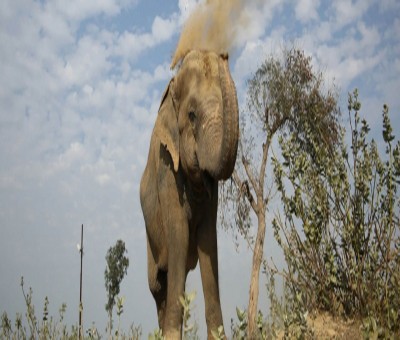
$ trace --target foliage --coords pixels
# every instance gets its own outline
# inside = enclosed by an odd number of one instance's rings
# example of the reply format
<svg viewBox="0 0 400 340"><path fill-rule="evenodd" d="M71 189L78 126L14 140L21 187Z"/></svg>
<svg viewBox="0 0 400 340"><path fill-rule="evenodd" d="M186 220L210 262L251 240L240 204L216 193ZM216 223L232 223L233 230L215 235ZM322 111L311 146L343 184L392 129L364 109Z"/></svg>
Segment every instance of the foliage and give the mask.
<svg viewBox="0 0 400 340"><path fill-rule="evenodd" d="M346 132L341 132L341 139L335 148L326 148L320 143L324 132L306 123L301 141L294 133L279 139L283 160L273 159L275 181L283 203L283 217L278 214L273 222L275 238L283 250L288 268L283 274L292 296L300 294L307 310L320 309L336 314L365 318L365 331L375 332L380 336L399 335L400 316L398 307L400 303L400 258L399 201L398 188L400 184L400 143L395 144L387 106L383 108L383 141L385 148L385 159L380 155L377 143L373 140L368 141L369 126L365 119L361 119L359 112L361 106L356 89L349 97L348 103L351 131L351 145L349 153L344 140Z"/></svg>
<svg viewBox="0 0 400 340"><path fill-rule="evenodd" d="M120 285L124 277L127 273L127 270L129 266L129 260L124 254L128 252L125 248L125 244L122 240L118 240L114 246L109 248L106 255L106 259L107 265L104 273L105 281L105 286L107 291L107 295L108 299L105 308L109 315L109 329L110 335L112 328L112 312L115 304L115 300L118 295L120 291ZM120 311L118 317L122 314L122 305L124 301L120 300Z"/></svg>

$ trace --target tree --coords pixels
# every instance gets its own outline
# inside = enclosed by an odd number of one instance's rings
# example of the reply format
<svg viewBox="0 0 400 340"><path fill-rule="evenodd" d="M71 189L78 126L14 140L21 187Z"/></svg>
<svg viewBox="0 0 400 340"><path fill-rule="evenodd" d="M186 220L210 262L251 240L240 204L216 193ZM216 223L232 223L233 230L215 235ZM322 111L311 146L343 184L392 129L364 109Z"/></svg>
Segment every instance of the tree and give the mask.
<svg viewBox="0 0 400 340"><path fill-rule="evenodd" d="M238 158L232 181L224 184L222 198L224 202L222 214L222 222L233 228L238 227L239 232L247 239L253 251L253 256L249 294L248 315L248 338L252 339L257 338L257 328L256 323L258 311L257 307L259 291L259 273L262 262L266 225L266 213L273 191L273 181L267 182L266 177L269 163L269 156L273 141L276 136L287 133L291 133L301 145L308 147L305 139L308 129L313 129L320 134L322 143L328 148L332 148L337 141L339 132L338 119L340 112L337 108L337 97L334 90L324 91L323 77L321 73L315 73L312 67L311 58L306 56L303 51L294 48L283 51L283 61L273 57L268 57L248 83L247 104L241 123L241 138L239 143ZM257 230L255 242L250 234L251 224L251 219L254 214L257 220ZM231 207L235 213L234 225L230 224L228 216Z"/></svg>
<svg viewBox="0 0 400 340"><path fill-rule="evenodd" d="M115 301L120 291L120 285L124 277L127 273L127 270L129 266L129 259L125 255L126 251L125 244L122 240L118 240L114 246L109 248L106 255L106 259L107 265L104 273L105 281L105 285L107 292L107 302L105 308L109 316L109 329L111 334L112 324L112 312L116 301Z"/></svg>

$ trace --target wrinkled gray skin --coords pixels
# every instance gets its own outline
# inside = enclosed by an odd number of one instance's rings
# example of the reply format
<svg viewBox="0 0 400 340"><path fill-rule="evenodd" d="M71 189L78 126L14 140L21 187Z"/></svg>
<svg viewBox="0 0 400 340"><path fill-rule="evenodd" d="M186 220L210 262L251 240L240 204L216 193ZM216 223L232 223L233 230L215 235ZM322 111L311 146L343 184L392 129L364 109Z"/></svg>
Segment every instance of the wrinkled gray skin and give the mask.
<svg viewBox="0 0 400 340"><path fill-rule="evenodd" d="M231 177L236 158L238 139L238 107L235 87L230 74L227 55L218 55L212 52L198 51L191 51L185 57L176 76L171 80L163 96L152 135L147 164L140 184L140 195L147 233L148 275L149 286L157 306L159 325L167 339L180 339L182 331L182 307L179 302L179 296L183 295L188 271L194 269L199 261L204 295L208 338L212 338L211 331L223 324L219 295L216 223L218 198L218 181Z"/></svg>

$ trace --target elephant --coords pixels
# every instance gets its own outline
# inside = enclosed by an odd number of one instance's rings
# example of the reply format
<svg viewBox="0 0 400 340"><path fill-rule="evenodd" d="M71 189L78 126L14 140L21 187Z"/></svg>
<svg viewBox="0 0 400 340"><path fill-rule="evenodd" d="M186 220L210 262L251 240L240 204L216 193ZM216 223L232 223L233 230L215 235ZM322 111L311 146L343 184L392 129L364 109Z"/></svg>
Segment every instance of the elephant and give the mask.
<svg viewBox="0 0 400 340"><path fill-rule="evenodd" d="M179 339L182 335L182 314L183 310L178 298L184 294L186 278L189 271L194 269L199 261L205 304L205 310L208 338L212 338L211 332L223 324L220 300L218 278L217 232L216 228L218 197L218 181L228 179L232 174L236 160L239 132L238 122L239 118L236 89L229 70L228 55L209 51L191 50L182 59L175 75L170 81L163 95L151 137L147 163L141 179L140 188L140 200L146 228L148 267L148 284L156 303L159 327L167 339Z"/></svg>

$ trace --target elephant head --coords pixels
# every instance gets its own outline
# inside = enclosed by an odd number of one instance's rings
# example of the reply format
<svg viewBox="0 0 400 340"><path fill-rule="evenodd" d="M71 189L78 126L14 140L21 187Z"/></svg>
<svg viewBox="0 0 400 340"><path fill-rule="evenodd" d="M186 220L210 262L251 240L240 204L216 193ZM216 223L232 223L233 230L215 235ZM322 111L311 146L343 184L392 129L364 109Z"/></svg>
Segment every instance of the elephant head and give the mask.
<svg viewBox="0 0 400 340"><path fill-rule="evenodd" d="M181 166L184 171L194 183L206 183L209 175L216 180L225 180L231 176L235 164L238 142L238 108L236 90L229 71L228 56L204 51L191 51L184 57L177 74L170 82L162 101L158 119L160 120L155 132L170 153L175 171Z"/></svg>

